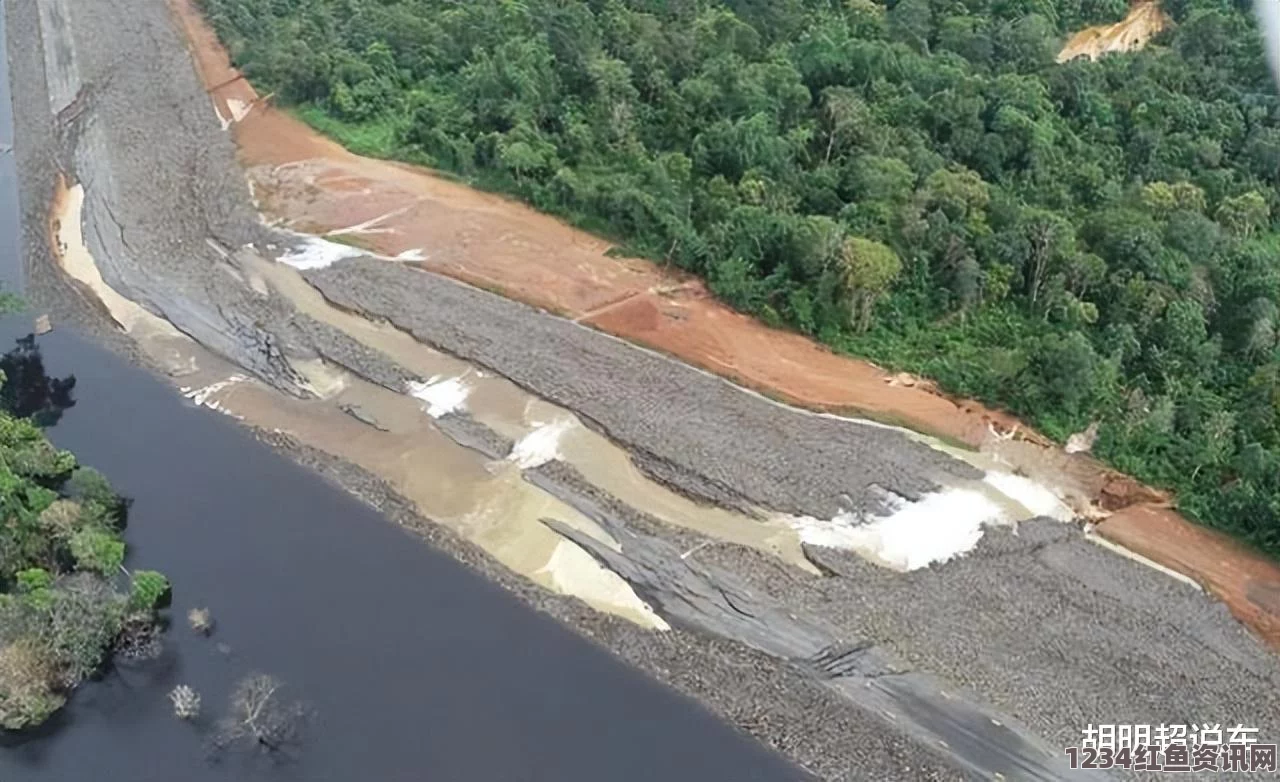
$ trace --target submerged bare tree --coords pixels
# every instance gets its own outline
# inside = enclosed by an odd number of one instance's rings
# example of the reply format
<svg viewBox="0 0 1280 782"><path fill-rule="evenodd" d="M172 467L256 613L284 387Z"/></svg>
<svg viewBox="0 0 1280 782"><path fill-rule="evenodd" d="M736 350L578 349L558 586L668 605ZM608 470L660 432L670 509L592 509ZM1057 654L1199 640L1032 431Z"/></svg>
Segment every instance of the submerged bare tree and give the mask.
<svg viewBox="0 0 1280 782"><path fill-rule="evenodd" d="M194 689L187 685L178 685L169 694L169 699L173 705L175 716L181 719L191 720L199 716L201 701L201 697Z"/></svg>
<svg viewBox="0 0 1280 782"><path fill-rule="evenodd" d="M287 703L281 695L282 683L270 675L254 674L240 680L232 694L229 714L217 723L212 741L215 748L224 749L237 744L253 745L266 752L282 751L298 741L309 712L301 703Z"/></svg>
<svg viewBox="0 0 1280 782"><path fill-rule="evenodd" d="M206 608L193 608L188 611L187 617L190 627L196 632L207 636L212 632L214 624L210 610Z"/></svg>

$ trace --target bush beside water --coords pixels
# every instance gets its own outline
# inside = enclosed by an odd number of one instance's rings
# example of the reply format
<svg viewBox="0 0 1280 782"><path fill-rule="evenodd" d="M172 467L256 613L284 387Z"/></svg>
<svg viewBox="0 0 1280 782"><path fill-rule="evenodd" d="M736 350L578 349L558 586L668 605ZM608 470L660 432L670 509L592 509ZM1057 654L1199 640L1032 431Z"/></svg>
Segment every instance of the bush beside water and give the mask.
<svg viewBox="0 0 1280 782"><path fill-rule="evenodd" d="M64 704L71 690L100 669L111 652L144 657L158 652L157 609L163 606L171 587L161 573L141 570L130 573L123 566L126 551L122 533L128 504L95 469L80 465L71 453L53 447L35 422L56 420L62 409L70 405L71 380L46 379L38 348L29 337L0 361L0 381L11 374L21 388L7 387L0 391L0 545L0 727L13 730L38 725Z"/></svg>

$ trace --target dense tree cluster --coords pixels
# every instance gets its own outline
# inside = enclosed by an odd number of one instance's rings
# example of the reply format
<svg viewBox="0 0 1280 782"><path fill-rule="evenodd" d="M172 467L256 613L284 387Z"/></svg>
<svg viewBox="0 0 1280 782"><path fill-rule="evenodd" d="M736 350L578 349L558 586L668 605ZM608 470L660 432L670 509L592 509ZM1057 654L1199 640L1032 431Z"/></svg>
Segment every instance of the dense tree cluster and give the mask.
<svg viewBox="0 0 1280 782"><path fill-rule="evenodd" d="M936 377L944 387L1010 407L1058 438L1100 419L1099 453L1117 466L1179 491L1184 510L1280 552L1280 239L1272 219L1280 206L1280 132L1276 98L1247 3L1230 0L1169 0L1163 7L1176 23L1143 52L1058 65L1054 57L1067 31L1125 16L1121 0L631 0L202 0L211 20L251 78L360 151L422 162L507 192L624 242L629 249L700 274L731 304L845 350Z"/></svg>
<svg viewBox="0 0 1280 782"><path fill-rule="evenodd" d="M0 361L0 380L12 374L0 396L0 721L0 728L17 729L39 724L62 705L68 692L101 666L105 654L112 648L138 652L154 646L155 610L170 589L166 577L151 570L124 575L125 546L121 534L126 505L98 471L78 465L73 455L53 447L33 421L54 419L70 402L69 392L74 380L46 379L38 349L29 337Z"/></svg>

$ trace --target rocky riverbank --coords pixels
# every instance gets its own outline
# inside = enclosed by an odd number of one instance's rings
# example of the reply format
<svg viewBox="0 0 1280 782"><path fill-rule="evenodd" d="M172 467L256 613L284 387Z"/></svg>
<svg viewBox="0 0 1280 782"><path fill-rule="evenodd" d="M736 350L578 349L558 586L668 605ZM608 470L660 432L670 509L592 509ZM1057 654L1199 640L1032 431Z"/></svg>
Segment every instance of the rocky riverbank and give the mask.
<svg viewBox="0 0 1280 782"><path fill-rule="evenodd" d="M277 447L382 508L386 514L657 677L702 700L721 715L825 778L1055 777L1062 775L1060 751L1090 722L1242 721L1275 735L1279 674L1274 659L1215 603L1196 590L1091 544L1076 527L1051 520L1010 526L1045 512L1037 494L998 488L989 474L897 430L787 408L666 358L540 311L387 259L352 257L299 272L273 259L303 257L309 242L260 223L228 133L198 79L163 1L46 0L24 5L9 1L30 294L36 302L173 378L194 400L241 418ZM900 573L841 550L801 548L805 537L866 542L865 518L892 518L950 489L1003 519L1005 526L977 532L966 557ZM51 226L46 212L59 172L73 194ZM67 261L80 244L100 276ZM146 312L129 316L107 290Z"/></svg>

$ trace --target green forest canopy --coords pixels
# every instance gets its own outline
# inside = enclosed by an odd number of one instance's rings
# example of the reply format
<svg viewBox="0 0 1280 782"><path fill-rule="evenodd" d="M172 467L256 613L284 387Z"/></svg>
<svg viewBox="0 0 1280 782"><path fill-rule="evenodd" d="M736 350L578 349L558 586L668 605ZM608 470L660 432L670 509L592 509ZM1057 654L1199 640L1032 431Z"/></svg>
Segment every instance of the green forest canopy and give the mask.
<svg viewBox="0 0 1280 782"><path fill-rule="evenodd" d="M1247 1L1170 0L1163 7L1176 23L1143 52L1059 65L1053 59L1068 31L1125 16L1121 0L689 0L202 0L215 26L248 76L358 151L415 161L457 173L625 242L626 248L705 276L719 296L741 309L810 334L835 348L936 378L947 389L1009 407L1057 438L1101 420L1098 454L1119 468L1178 491L1184 511L1280 554L1280 239L1273 217L1280 213L1280 131L1276 100Z"/></svg>
<svg viewBox="0 0 1280 782"><path fill-rule="evenodd" d="M123 579L126 548L122 534L127 505L98 471L78 464L73 454L53 447L39 427L53 423L72 402L69 394L75 379L47 378L35 337L26 337L0 359L0 729L17 730L40 724L64 704L68 693L83 680L98 671L109 652L130 647L137 651L155 635L156 611L170 589L166 577L154 571L136 570ZM0 294L0 312L14 303Z"/></svg>

